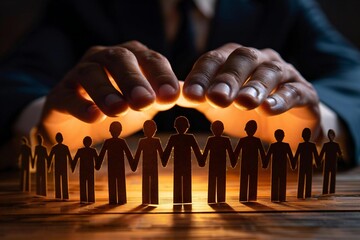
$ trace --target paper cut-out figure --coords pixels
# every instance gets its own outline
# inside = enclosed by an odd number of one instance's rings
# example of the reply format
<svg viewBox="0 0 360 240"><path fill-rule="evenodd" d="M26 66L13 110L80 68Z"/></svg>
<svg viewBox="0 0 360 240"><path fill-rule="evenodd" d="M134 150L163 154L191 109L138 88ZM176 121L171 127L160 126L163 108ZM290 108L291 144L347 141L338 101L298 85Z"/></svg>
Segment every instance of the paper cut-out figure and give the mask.
<svg viewBox="0 0 360 240"><path fill-rule="evenodd" d="M49 156L48 155L47 149L43 144L42 146L43 140L43 139L41 135L37 135L37 140L38 144L35 148L34 157L32 163L32 165L33 169L35 164L36 168L36 194L39 195L43 196L47 196L47 160Z"/></svg>
<svg viewBox="0 0 360 240"><path fill-rule="evenodd" d="M173 148L174 150L174 166L173 171L174 185L173 200L174 204L191 203L192 201L192 184L191 180L192 176L191 149L192 149L197 159L199 165L201 165L202 155L194 135L186 133L190 125L189 124L188 119L183 116L179 116L175 120L174 126L178 134L171 135L168 141L163 155L162 161L164 168L167 164Z"/></svg>
<svg viewBox="0 0 360 240"><path fill-rule="evenodd" d="M205 147L203 154L203 165L205 165L207 156L210 152L209 161L208 191L208 203L220 203L225 202L226 198L226 165L227 153L231 163L234 166L236 162L230 139L230 137L222 136L224 129L224 124L220 121L216 121L211 124L211 129L214 135L208 138Z"/></svg>
<svg viewBox="0 0 360 240"><path fill-rule="evenodd" d="M79 174L80 188L80 202L95 202L95 192L94 187L95 178L94 174L95 166L98 156L96 149L91 147L92 141L91 137L87 136L83 139L84 148L80 148L75 155L71 165L72 172L73 173L80 158Z"/></svg>
<svg viewBox="0 0 360 240"><path fill-rule="evenodd" d="M272 159L271 168L271 201L282 202L286 201L286 192L287 170L287 163L290 162L292 170L296 169L295 168L295 164L292 152L289 144L284 142L283 141L285 135L283 130L279 129L275 131L275 138L277 142L271 144L267 153L266 156L263 168L267 168L271 159Z"/></svg>
<svg viewBox="0 0 360 240"><path fill-rule="evenodd" d="M57 133L55 137L57 144L53 146L50 152L48 162L48 167L50 171L54 164L54 169L55 175L54 173L55 194L55 198L60 199L69 199L68 186L68 161L71 165L72 159L68 146L63 144L63 137L61 133Z"/></svg>
<svg viewBox="0 0 360 240"><path fill-rule="evenodd" d="M245 130L248 136L240 139L234 151L236 160L237 160L241 151L240 180L240 188L239 201L257 201L258 169L259 153L260 153L261 160L264 166L265 152L262 144L260 139L254 136L257 129L257 124L255 120L251 120L246 123Z"/></svg>
<svg viewBox="0 0 360 240"><path fill-rule="evenodd" d="M135 154L134 161L133 171L136 171L136 169L142 152L143 165L142 163L142 204L159 204L158 191L158 155L162 158L163 152L160 139L154 136L157 130L156 123L152 120L148 120L144 122L143 129L145 137L139 140L138 147Z"/></svg>
<svg viewBox="0 0 360 240"><path fill-rule="evenodd" d="M20 166L20 175L21 173L20 180L20 189L25 192L30 192L31 188L30 177L30 164L32 160L32 155L31 148L28 143L28 140L24 137L22 137L22 144L20 148L19 158Z"/></svg>
<svg viewBox="0 0 360 240"><path fill-rule="evenodd" d="M311 131L309 128L305 128L302 133L302 136L305 142L300 143L295 154L294 160L297 165L299 165L298 176L298 189L297 198L307 198L311 197L312 187L312 183L313 165L318 166L320 165L319 158L315 143L310 142L311 135ZM305 196L304 194L305 191Z"/></svg>
<svg viewBox="0 0 360 240"><path fill-rule="evenodd" d="M115 121L110 124L109 130L112 136L112 138L105 140L105 141L100 152L98 160L96 165L96 169L99 170L101 167L106 152L107 152L108 170L108 184L109 200L109 204L124 204L127 202L126 191L125 170L124 153L125 153L131 167L133 164L133 158L125 139L119 138L122 130L122 126L120 122Z"/></svg>
<svg viewBox="0 0 360 240"><path fill-rule="evenodd" d="M324 194L335 193L336 174L337 170L337 162L338 158L341 158L342 154L340 147L338 143L334 142L335 134L334 130L330 129L328 133L329 142L325 143L322 148L320 154L320 161L323 162L323 189L322 193Z"/></svg>

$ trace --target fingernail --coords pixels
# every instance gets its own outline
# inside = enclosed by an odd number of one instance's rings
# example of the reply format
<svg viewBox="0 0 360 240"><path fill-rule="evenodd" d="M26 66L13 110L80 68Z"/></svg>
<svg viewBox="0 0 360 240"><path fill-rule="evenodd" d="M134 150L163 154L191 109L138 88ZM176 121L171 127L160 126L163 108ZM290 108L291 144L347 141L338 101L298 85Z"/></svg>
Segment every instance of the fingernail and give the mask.
<svg viewBox="0 0 360 240"><path fill-rule="evenodd" d="M169 97L167 96L172 96L176 94L176 89L172 86L169 84L165 84L161 85L158 91L159 97L164 98Z"/></svg>
<svg viewBox="0 0 360 240"><path fill-rule="evenodd" d="M186 94L191 96L198 97L203 97L204 95L204 90L202 86L198 84L193 84L189 86L184 90Z"/></svg>
<svg viewBox="0 0 360 240"><path fill-rule="evenodd" d="M112 93L108 95L107 95L105 99L105 105L109 107L115 105L115 104L119 104L123 102L124 100L119 96L116 94Z"/></svg>
<svg viewBox="0 0 360 240"><path fill-rule="evenodd" d="M271 97L269 97L268 96L267 101L270 106L275 106L277 102L275 98Z"/></svg>
<svg viewBox="0 0 360 240"><path fill-rule="evenodd" d="M225 83L219 83L217 84L210 89L210 92L213 93L223 95L229 96L230 94L231 89L230 89L229 85L228 85Z"/></svg>
<svg viewBox="0 0 360 240"><path fill-rule="evenodd" d="M250 96L254 98L258 97L258 92L255 88L251 87L246 87L242 89L241 92L243 94L249 95Z"/></svg>
<svg viewBox="0 0 360 240"><path fill-rule="evenodd" d="M154 97L152 93L150 93L147 89L142 86L137 86L132 89L131 94L130 96L132 100L142 99L146 98L150 98L152 99Z"/></svg>

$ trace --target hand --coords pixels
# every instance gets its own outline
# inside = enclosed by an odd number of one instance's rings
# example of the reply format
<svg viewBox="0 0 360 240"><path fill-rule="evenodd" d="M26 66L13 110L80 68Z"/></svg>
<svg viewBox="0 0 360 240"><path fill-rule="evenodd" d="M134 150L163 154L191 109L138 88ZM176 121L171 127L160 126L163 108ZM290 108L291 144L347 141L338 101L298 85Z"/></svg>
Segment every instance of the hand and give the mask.
<svg viewBox="0 0 360 240"><path fill-rule="evenodd" d="M127 135L141 129L144 121L153 117L159 109L168 109L174 104L180 93L178 81L167 59L160 54L150 49L138 42L133 41L119 45L108 47L97 46L89 49L75 67L69 71L63 79L49 94L46 99L39 131L45 132L52 139L58 131L62 132L65 141L70 138L76 146L81 146L81 138L86 135L92 135L95 141L108 137L108 126L115 118L103 120L108 116L114 117L121 121L128 121L134 125L127 124L122 134ZM152 104L156 106L151 108Z"/></svg>
<svg viewBox="0 0 360 240"><path fill-rule="evenodd" d="M185 99L182 99L181 105L195 107L206 115L210 121L219 120L223 121L227 133L237 136L244 136L243 128L248 120L252 119L257 121L258 125L257 135L264 140L270 142L274 140L273 134L276 129L283 129L286 134L285 139L294 147L301 138L301 132L305 125L311 129L315 138L319 136L321 132L320 124L319 101L316 91L310 83L306 81L294 67L283 60L278 53L270 49L260 50L246 47L236 44L227 44L217 49L206 53L198 59L185 81L183 91Z"/></svg>

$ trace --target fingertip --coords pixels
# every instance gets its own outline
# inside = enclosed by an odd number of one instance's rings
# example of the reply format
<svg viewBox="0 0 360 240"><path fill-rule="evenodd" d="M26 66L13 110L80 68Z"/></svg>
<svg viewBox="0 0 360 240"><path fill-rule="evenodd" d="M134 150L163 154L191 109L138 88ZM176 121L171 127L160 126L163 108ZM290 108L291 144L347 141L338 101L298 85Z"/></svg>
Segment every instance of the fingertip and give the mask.
<svg viewBox="0 0 360 240"><path fill-rule="evenodd" d="M127 111L128 107L128 105L123 97L119 96L120 95L113 93L109 93L105 98L104 103L105 101L106 110L106 114L110 116L115 116L120 113Z"/></svg>
<svg viewBox="0 0 360 240"><path fill-rule="evenodd" d="M186 99L197 102L203 102L205 99L205 91L203 87L199 84L194 83L196 84L191 84L185 87L184 88L184 95Z"/></svg>
<svg viewBox="0 0 360 240"><path fill-rule="evenodd" d="M261 104L261 100L259 97L259 93L257 89L253 87L246 87L242 89L241 89L235 103L236 106L243 109L249 110L253 109L257 107Z"/></svg>
<svg viewBox="0 0 360 240"><path fill-rule="evenodd" d="M287 106L285 100L280 97L274 96L274 95L267 98L266 99L261 106L261 111L262 111L268 115L277 115L283 113L289 109Z"/></svg>
<svg viewBox="0 0 360 240"><path fill-rule="evenodd" d="M223 82L221 82L214 85L209 88L206 94L206 97L210 102L211 103L217 106L224 107L226 107L230 105L231 101L230 97L231 91L231 89L229 85Z"/></svg>
<svg viewBox="0 0 360 240"><path fill-rule="evenodd" d="M158 92L157 99L159 103L171 103L175 101L176 101L180 94L179 87L175 87L169 84L165 83L159 87Z"/></svg>
<svg viewBox="0 0 360 240"><path fill-rule="evenodd" d="M155 94L151 89L151 91L146 88L143 86L136 86L131 90L129 102L130 107L134 109L135 110L142 110L149 106L153 104L155 100Z"/></svg>

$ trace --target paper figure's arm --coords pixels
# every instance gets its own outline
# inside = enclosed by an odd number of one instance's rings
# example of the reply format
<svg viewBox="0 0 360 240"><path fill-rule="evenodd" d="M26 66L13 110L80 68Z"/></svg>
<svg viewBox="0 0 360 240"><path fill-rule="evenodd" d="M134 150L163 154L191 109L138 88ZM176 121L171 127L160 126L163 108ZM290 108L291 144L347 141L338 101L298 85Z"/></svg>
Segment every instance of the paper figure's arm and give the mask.
<svg viewBox="0 0 360 240"><path fill-rule="evenodd" d="M321 165L321 160L315 144L313 144L313 150L312 148L314 158L315 160L315 164L316 168L319 168Z"/></svg>
<svg viewBox="0 0 360 240"><path fill-rule="evenodd" d="M143 141L139 140L138 146L135 154L133 163L134 164L130 165L133 172L135 172L137 168L141 155L141 154L143 150L142 142Z"/></svg>
<svg viewBox="0 0 360 240"><path fill-rule="evenodd" d="M294 165L293 163L294 168L293 169L295 170L297 168L299 157L301 150L301 145L299 144L297 149L293 160L294 162L293 161Z"/></svg>
<svg viewBox="0 0 360 240"><path fill-rule="evenodd" d="M106 141L105 141L101 149L98 157L96 161L95 168L96 170L100 170L102 164L105 156L105 154L107 150L107 146Z"/></svg>
<svg viewBox="0 0 360 240"><path fill-rule="evenodd" d="M326 148L325 145L325 143L322 147L321 152L320 150L319 158L321 164L324 160L325 148Z"/></svg>
<svg viewBox="0 0 360 240"><path fill-rule="evenodd" d="M66 147L66 153L68 160L68 161L71 166L72 162L72 156L71 155L68 147Z"/></svg>
<svg viewBox="0 0 360 240"><path fill-rule="evenodd" d="M199 162L199 164L202 168L203 167L206 165L206 161L210 150L210 146L208 145L210 145L209 140L211 138L208 138L206 143L205 146L202 156L201 162L201 166Z"/></svg>
<svg viewBox="0 0 360 240"><path fill-rule="evenodd" d="M270 161L270 159L273 154L273 145L271 144L265 156L265 158L263 162L261 163L263 163L262 167L265 169L267 169Z"/></svg>
<svg viewBox="0 0 360 240"><path fill-rule="evenodd" d="M232 147L230 138L227 138L226 147L227 152L230 160L231 166L234 168L236 164L236 158Z"/></svg>
<svg viewBox="0 0 360 240"><path fill-rule="evenodd" d="M134 171L133 169L134 163L134 159L132 154L126 141L124 139L124 150L129 163L131 169Z"/></svg>
<svg viewBox="0 0 360 240"><path fill-rule="evenodd" d="M171 135L170 137L165 148L163 152L162 158L161 159L163 167L166 167L167 164L173 147L174 145L173 135L172 137Z"/></svg>
<svg viewBox="0 0 360 240"><path fill-rule="evenodd" d="M192 136L192 148L198 163L198 165L202 167L203 166L202 162L203 156L200 149L198 144L196 140L194 135L190 135Z"/></svg>
<svg viewBox="0 0 360 240"><path fill-rule="evenodd" d="M71 163L71 169L73 173L77 165L78 161L80 157L79 149L76 153L74 158Z"/></svg>
<svg viewBox="0 0 360 240"><path fill-rule="evenodd" d="M48 172L51 172L52 167L53 163L53 159L55 152L54 154L54 149L51 149L50 153L47 159L48 167Z"/></svg>
<svg viewBox="0 0 360 240"><path fill-rule="evenodd" d="M265 160L266 156L264 148L260 139L258 139L258 150L259 150L262 163L263 166L265 166Z"/></svg>
<svg viewBox="0 0 360 240"><path fill-rule="evenodd" d="M238 143L235 148L234 153L234 161L235 162L231 163L233 168L235 168L236 165L242 148L242 143L241 138L238 142Z"/></svg>
<svg viewBox="0 0 360 240"><path fill-rule="evenodd" d="M33 157L31 157L31 167L34 168L35 166L35 160L38 154L35 148L35 152Z"/></svg>
<svg viewBox="0 0 360 240"><path fill-rule="evenodd" d="M157 147L157 151L159 155L160 159L161 159L164 153L161 143L160 137L159 139L158 137Z"/></svg>
<svg viewBox="0 0 360 240"><path fill-rule="evenodd" d="M296 166L296 163L293 153L289 144L287 144L286 154L287 154L291 167L292 170L295 170Z"/></svg>

